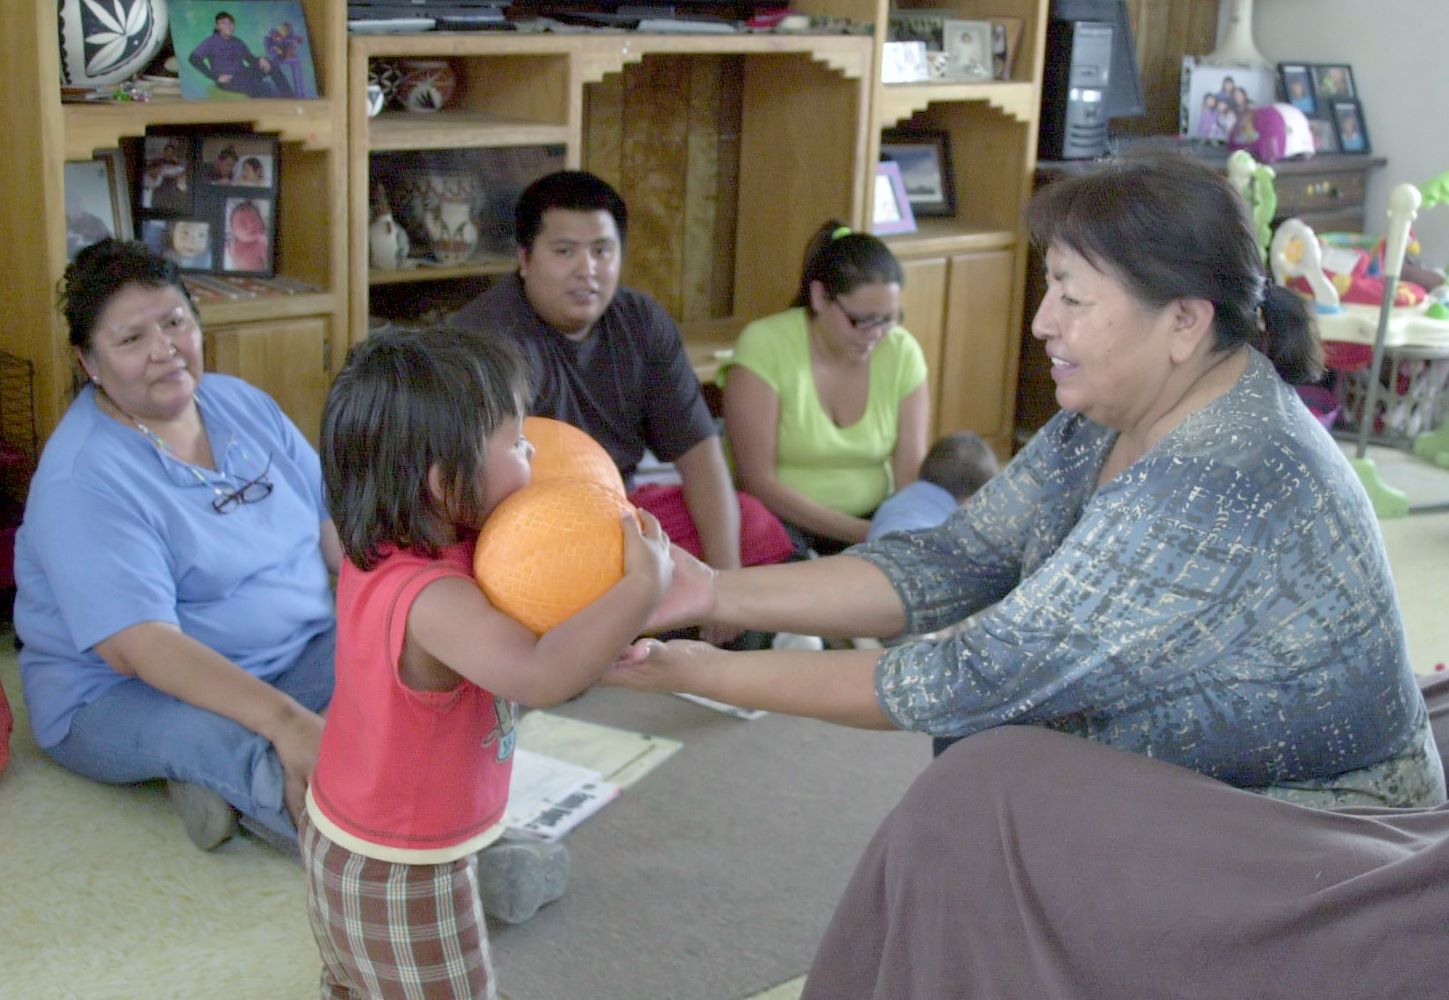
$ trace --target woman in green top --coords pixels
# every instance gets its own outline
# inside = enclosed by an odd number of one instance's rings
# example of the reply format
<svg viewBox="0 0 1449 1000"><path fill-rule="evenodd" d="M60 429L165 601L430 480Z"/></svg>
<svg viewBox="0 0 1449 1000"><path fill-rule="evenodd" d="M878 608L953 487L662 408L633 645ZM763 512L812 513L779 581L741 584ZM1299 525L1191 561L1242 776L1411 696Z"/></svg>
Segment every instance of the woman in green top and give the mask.
<svg viewBox="0 0 1449 1000"><path fill-rule="evenodd" d="M721 375L726 432L741 488L757 497L784 522L798 548L829 554L866 538L871 513L893 490L915 480L928 445L929 399L924 356L916 340L900 325L903 270L884 242L831 220L821 227L806 250L799 291L791 308L747 325Z"/></svg>

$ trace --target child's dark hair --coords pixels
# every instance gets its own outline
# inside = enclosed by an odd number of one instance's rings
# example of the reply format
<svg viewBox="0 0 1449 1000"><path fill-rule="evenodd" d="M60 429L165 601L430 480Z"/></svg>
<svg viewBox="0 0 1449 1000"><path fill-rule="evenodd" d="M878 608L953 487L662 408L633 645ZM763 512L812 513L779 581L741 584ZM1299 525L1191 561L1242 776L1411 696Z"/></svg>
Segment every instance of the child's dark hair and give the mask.
<svg viewBox="0 0 1449 1000"><path fill-rule="evenodd" d="M79 251L75 259L65 268L58 293L58 306L67 321L71 346L87 353L92 349L96 321L113 296L129 285L159 288L170 286L177 289L195 314L195 307L184 285L177 264L154 252L143 242L106 238Z"/></svg>
<svg viewBox="0 0 1449 1000"><path fill-rule="evenodd" d="M881 240L869 234L855 232L839 220L831 219L821 226L808 243L805 251L799 288L792 306L804 307L810 315L814 315L810 292L812 282L820 281L828 298L835 298L849 294L863 285L877 283L905 286L905 275L900 263Z"/></svg>
<svg viewBox="0 0 1449 1000"><path fill-rule="evenodd" d="M995 454L983 439L973 432L961 431L940 438L932 446L923 460L919 474L920 478L945 489L958 501L964 500L978 491L999 470Z"/></svg>
<svg viewBox="0 0 1449 1000"><path fill-rule="evenodd" d="M531 183L521 194L515 208L515 236L517 244L526 251L531 252L536 238L542 228L543 216L550 208L584 212L605 210L613 217L621 246L627 235L628 217L626 204L616 190L600 177L586 171L564 170L545 175Z"/></svg>
<svg viewBox="0 0 1449 1000"><path fill-rule="evenodd" d="M354 347L329 392L323 414L321 452L326 498L347 557L363 571L375 565L387 544L432 557L453 540L453 525L481 523L485 512L480 472L488 439L506 419L526 413L530 395L527 368L517 350L503 338L474 331L439 327L418 331L380 333ZM436 465L446 493L441 504L432 496L428 471Z"/></svg>

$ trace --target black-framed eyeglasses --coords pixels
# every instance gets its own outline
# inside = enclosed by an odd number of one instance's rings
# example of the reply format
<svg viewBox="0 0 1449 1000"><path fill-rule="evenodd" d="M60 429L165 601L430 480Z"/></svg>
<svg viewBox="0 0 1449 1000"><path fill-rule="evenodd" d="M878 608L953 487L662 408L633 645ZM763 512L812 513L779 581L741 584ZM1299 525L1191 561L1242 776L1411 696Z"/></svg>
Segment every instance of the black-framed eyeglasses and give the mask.
<svg viewBox="0 0 1449 1000"><path fill-rule="evenodd" d="M220 514L226 514L244 504L259 502L267 497L273 492L274 485L267 475L272 462L272 457L269 453L264 469L256 476L242 483L232 491L221 491L218 487L218 493L212 501L212 509Z"/></svg>
<svg viewBox="0 0 1449 1000"><path fill-rule="evenodd" d="M857 316L845 307L836 296L830 296L830 300L840 311L854 329L863 331L882 328L889 329L903 322L904 318L903 310L885 317Z"/></svg>

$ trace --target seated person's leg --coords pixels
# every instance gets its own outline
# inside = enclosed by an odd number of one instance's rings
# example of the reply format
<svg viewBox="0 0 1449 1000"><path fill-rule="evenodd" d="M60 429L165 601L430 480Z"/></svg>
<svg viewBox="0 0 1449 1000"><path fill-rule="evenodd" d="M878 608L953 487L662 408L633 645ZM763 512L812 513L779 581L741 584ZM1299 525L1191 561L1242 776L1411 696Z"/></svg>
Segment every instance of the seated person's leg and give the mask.
<svg viewBox="0 0 1449 1000"><path fill-rule="evenodd" d="M295 840L295 830L284 804L284 775L278 756L265 738L228 719L180 701L132 677L81 709L74 717L67 738L45 751L62 766L98 781L120 785L164 778L213 790L239 812L289 840Z"/></svg>

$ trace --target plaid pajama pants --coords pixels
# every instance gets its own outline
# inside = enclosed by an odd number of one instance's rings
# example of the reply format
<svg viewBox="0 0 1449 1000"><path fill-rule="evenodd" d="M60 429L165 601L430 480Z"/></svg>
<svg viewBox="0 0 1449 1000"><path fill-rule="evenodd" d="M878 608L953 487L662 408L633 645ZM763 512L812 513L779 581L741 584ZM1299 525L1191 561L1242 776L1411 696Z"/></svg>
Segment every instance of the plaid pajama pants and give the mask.
<svg viewBox="0 0 1449 1000"><path fill-rule="evenodd" d="M304 810L299 827L300 845L308 882L309 920L322 957L321 996L324 1000L496 1000L497 994L476 873L476 857L472 856L435 866L382 862L339 847L316 830Z"/></svg>

